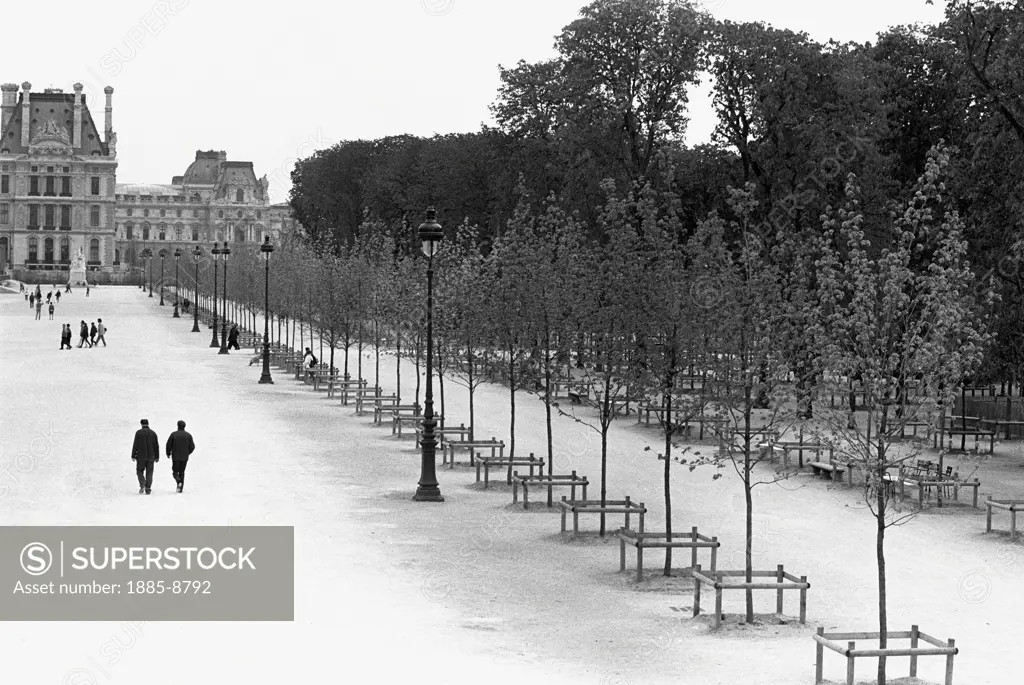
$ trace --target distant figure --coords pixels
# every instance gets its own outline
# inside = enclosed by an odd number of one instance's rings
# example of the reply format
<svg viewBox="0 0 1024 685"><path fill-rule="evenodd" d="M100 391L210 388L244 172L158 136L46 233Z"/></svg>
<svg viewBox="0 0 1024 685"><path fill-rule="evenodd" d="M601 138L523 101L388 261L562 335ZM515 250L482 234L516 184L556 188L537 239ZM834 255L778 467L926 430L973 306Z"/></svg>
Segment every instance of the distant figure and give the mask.
<svg viewBox="0 0 1024 685"><path fill-rule="evenodd" d="M61 292L58 290L55 295L56 302L58 303L60 302Z"/></svg>
<svg viewBox="0 0 1024 685"><path fill-rule="evenodd" d="M87 283L86 285L86 297L89 297L90 291L90 287Z"/></svg>
<svg viewBox="0 0 1024 685"><path fill-rule="evenodd" d="M51 302L53 294L53 293L52 289L51 291L47 293L46 299L48 304Z"/></svg>
<svg viewBox="0 0 1024 685"><path fill-rule="evenodd" d="M77 348L81 348L83 344L87 344L91 349L92 345L89 340L89 327L83 319L80 326L80 343Z"/></svg>
<svg viewBox="0 0 1024 685"><path fill-rule="evenodd" d="M97 332L96 339L94 344L98 344L98 342L102 342L103 346L107 346L105 339L105 334L107 330L100 317L97 324Z"/></svg>
<svg viewBox="0 0 1024 685"><path fill-rule="evenodd" d="M95 322L92 322L90 330L90 340L91 346L95 346L96 342L97 332L98 332L97 327Z"/></svg>
<svg viewBox="0 0 1024 685"><path fill-rule="evenodd" d="M67 293L72 293L71 286L70 280L66 285L65 292Z"/></svg>
<svg viewBox="0 0 1024 685"><path fill-rule="evenodd" d="M42 304L41 298L37 299L36 306L36 320L41 320Z"/></svg>
<svg viewBox="0 0 1024 685"><path fill-rule="evenodd" d="M30 309L34 308L35 302L35 297L34 293L30 293L29 297L28 298Z"/></svg>
<svg viewBox="0 0 1024 685"><path fill-rule="evenodd" d="M51 301L48 306L49 320L53 320L54 316L54 305Z"/></svg>
<svg viewBox="0 0 1024 685"><path fill-rule="evenodd" d="M69 350L70 348L70 337L71 337L69 325L67 324L62 325L61 336L60 350L64 350L66 344Z"/></svg>
<svg viewBox="0 0 1024 685"><path fill-rule="evenodd" d="M140 429L136 432L132 449L131 459L136 462L136 471L140 487L139 494L151 494L154 465L159 459L159 443L156 433L151 430L147 419L142 419Z"/></svg>
<svg viewBox="0 0 1024 685"><path fill-rule="evenodd" d="M318 361L314 354L312 352L310 348L306 348L309 359L307 374L307 378L312 377L313 369L317 365Z"/></svg>
<svg viewBox="0 0 1024 685"><path fill-rule="evenodd" d="M233 325L229 331L228 338L228 349L232 349L239 350L240 348L238 342L239 335L239 331L237 325Z"/></svg>
<svg viewBox="0 0 1024 685"><path fill-rule="evenodd" d="M177 485L177 493L183 492L184 478L188 460L195 447L192 435L185 430L186 423L180 419L177 423L178 430L172 433L169 437L166 444L166 455L172 459L172 474Z"/></svg>
<svg viewBox="0 0 1024 685"><path fill-rule="evenodd" d="M24 293L25 291L24 283L19 282L19 292L20 292Z"/></svg>

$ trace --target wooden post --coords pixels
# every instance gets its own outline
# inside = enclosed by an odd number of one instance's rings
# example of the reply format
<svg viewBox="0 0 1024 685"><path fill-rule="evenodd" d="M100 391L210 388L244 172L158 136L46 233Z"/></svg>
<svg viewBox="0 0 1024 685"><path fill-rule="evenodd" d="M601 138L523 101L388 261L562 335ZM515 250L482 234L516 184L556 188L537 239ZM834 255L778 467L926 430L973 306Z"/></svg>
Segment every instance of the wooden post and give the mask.
<svg viewBox="0 0 1024 685"><path fill-rule="evenodd" d="M1009 509L1011 518L1010 535L1010 539L1011 543L1015 538L1016 536L1017 520L1017 511L1016 504L1011 504Z"/></svg>
<svg viewBox="0 0 1024 685"><path fill-rule="evenodd" d="M515 505L518 501L518 471L513 471L513 504Z"/></svg>
<svg viewBox="0 0 1024 685"><path fill-rule="evenodd" d="M696 617L700 612L700 603L701 581L695 577L694 589L693 608L693 616ZM694 568L695 573L700 573L701 568L699 564Z"/></svg>
<svg viewBox="0 0 1024 685"><path fill-rule="evenodd" d="M715 608L714 627L716 630L720 628L722 613L722 595L723 591L721 585L721 579L716 577L715 588Z"/></svg>
<svg viewBox="0 0 1024 685"><path fill-rule="evenodd" d="M695 546L691 548L691 567L695 567L697 564L697 547ZM692 526L691 541L695 544L698 540L698 529L696 526Z"/></svg>
<svg viewBox="0 0 1024 685"><path fill-rule="evenodd" d="M564 533L566 529L566 511L567 511L564 507L560 507L561 509L561 532ZM562 496L563 503L566 499L566 497Z"/></svg>
<svg viewBox="0 0 1024 685"><path fill-rule="evenodd" d="M643 567L643 553L642 538L638 537L637 542L637 582L642 581Z"/></svg>
<svg viewBox="0 0 1024 685"><path fill-rule="evenodd" d="M820 685L823 680L823 667L824 647L820 642L816 641L816 657L815 680L815 685ZM816 632L819 637L823 637L824 633L824 628L820 625Z"/></svg>
<svg viewBox="0 0 1024 685"><path fill-rule="evenodd" d="M625 552L626 543L624 537L620 536L620 572L623 572L625 569L625 558L626 550Z"/></svg>
<svg viewBox="0 0 1024 685"><path fill-rule="evenodd" d="M953 667L955 654L951 653L947 655L946 660L945 685L953 685ZM948 639L948 646L951 650L955 649L955 639Z"/></svg>
<svg viewBox="0 0 1024 685"><path fill-rule="evenodd" d="M777 600L776 613L781 616L783 613L783 596L784 592L781 587L777 590ZM781 585L785 579L784 576L784 566L780 563L777 567L777 572L776 576L777 582L781 586Z"/></svg>
<svg viewBox="0 0 1024 685"><path fill-rule="evenodd" d="M993 508L990 504L986 504L987 514L986 533L991 532L992 528L992 520ZM994 498L990 495L986 498L989 502Z"/></svg>
<svg viewBox="0 0 1024 685"><path fill-rule="evenodd" d="M806 624L806 612L807 590L806 586L800 589L800 613L799 620L801 624ZM807 580L807 576L800 576L800 581L806 585Z"/></svg>
<svg viewBox="0 0 1024 685"><path fill-rule="evenodd" d="M847 655L847 685L855 685L855 658L851 655ZM848 649L851 653L855 648L855 641L848 641Z"/></svg>
<svg viewBox="0 0 1024 685"><path fill-rule="evenodd" d="M625 526L628 530L630 523L630 496L625 496Z"/></svg>
<svg viewBox="0 0 1024 685"><path fill-rule="evenodd" d="M919 626L915 624L911 626L910 647L913 649L917 648L919 643ZM910 655L910 664L909 677L916 677L917 673L917 655Z"/></svg>
<svg viewBox="0 0 1024 685"><path fill-rule="evenodd" d="M714 545L711 549L711 572L714 573L717 568L717 552L718 546ZM717 543L717 536L712 537L712 542Z"/></svg>

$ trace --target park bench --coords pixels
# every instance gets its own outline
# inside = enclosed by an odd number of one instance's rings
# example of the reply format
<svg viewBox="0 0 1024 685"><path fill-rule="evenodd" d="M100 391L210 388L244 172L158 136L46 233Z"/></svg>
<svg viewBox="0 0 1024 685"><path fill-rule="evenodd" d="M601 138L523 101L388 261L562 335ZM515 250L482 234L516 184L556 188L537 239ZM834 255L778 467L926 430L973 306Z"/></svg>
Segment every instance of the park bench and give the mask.
<svg viewBox="0 0 1024 685"><path fill-rule="evenodd" d="M993 508L1008 511L1011 517L1010 524L1010 541L1013 541L1017 534L1017 512L1024 512L1024 499L1006 499L996 500L990 495L985 502L987 513L986 533L992 532L992 524Z"/></svg>
<svg viewBox="0 0 1024 685"><path fill-rule="evenodd" d="M357 411L361 414L363 402L371 400L375 397L382 396L383 392L380 387L369 387L364 386L360 387L343 387L341 391L341 404L347 405L349 396L357 402Z"/></svg>
<svg viewBox="0 0 1024 685"><path fill-rule="evenodd" d="M403 428L406 426L416 427L421 426L426 417L421 415L401 414L397 414L392 416L392 434L402 439L403 435ZM440 415L434 415L433 419L437 422L443 422L444 417Z"/></svg>
<svg viewBox="0 0 1024 685"><path fill-rule="evenodd" d="M637 582L643 581L643 564L644 550L649 548L672 549L682 549L689 548L691 552L691 561L690 572L698 567L698 549L705 548L710 549L710 571L715 572L717 567L717 550L721 546L716 537L707 537L698 533L698 529L695 525L690 532L673 533L670 540L666 532L645 532L642 527L639 531L633 531L626 528L620 528L618 532L620 543L620 572L624 572L626 568L626 544L633 546L636 550L637 562L636 566Z"/></svg>
<svg viewBox="0 0 1024 685"><path fill-rule="evenodd" d="M420 412L420 405L416 404L407 405L397 404L379 404L374 407L374 419L373 423L378 424L383 422L383 415L385 412L389 413L393 416L419 416Z"/></svg>
<svg viewBox="0 0 1024 685"><path fill-rule="evenodd" d="M930 500L931 491L941 488L945 492L952 492L953 499L959 503L959 493L961 489L968 488L972 489L972 506L977 510L980 482L978 478L968 481L960 480L956 474L948 474L944 477L937 474L933 476L930 470L923 470L915 468L910 468L903 471L899 477L900 499L904 499L906 487L917 488L918 492L917 498L919 507L923 508L926 497ZM941 499L938 504L941 506Z"/></svg>
<svg viewBox="0 0 1024 685"><path fill-rule="evenodd" d="M489 488L489 473L492 468L502 468L507 470L510 466L514 467L519 466L528 467L530 476L534 476L534 468L541 474L545 463L543 458L536 458L532 452L528 457L516 457L512 458L502 457L478 457L475 464L476 482L480 483L481 468L483 469L484 483L484 489ZM511 484L511 478L506 474L506 484Z"/></svg>
<svg viewBox="0 0 1024 685"><path fill-rule="evenodd" d="M497 454L503 457L505 445L503 441L499 441L492 437L491 440L457 441L442 440L441 444L442 448L442 463L448 463L450 468L454 468L455 464L455 449L464 449L468 451L469 455L469 465L475 465L474 454L474 450L479 449L491 449L491 458Z"/></svg>
<svg viewBox="0 0 1024 685"><path fill-rule="evenodd" d="M401 401L399 395L358 395L355 400L355 414L363 414L363 405L367 404L371 404L375 409L381 406L396 405Z"/></svg>
<svg viewBox="0 0 1024 685"><path fill-rule="evenodd" d="M961 444L966 446L966 437L974 437L975 451L980 451L980 439L984 437L988 438L990 442L990 446L989 453L994 453L995 431L979 429L965 429L945 428L936 431L933 437L933 446L937 449L942 449L944 444L944 439L948 437L950 449L954 449L953 444L954 437L961 437Z"/></svg>
<svg viewBox="0 0 1024 685"><path fill-rule="evenodd" d="M328 384L347 378L343 376L338 369L326 372L317 370L313 375L313 388L316 392L321 389L328 389Z"/></svg>
<svg viewBox="0 0 1024 685"><path fill-rule="evenodd" d="M466 427L463 423L456 427L435 427L434 431L435 437L440 443L449 438L448 436L458 436L456 442L468 440L472 431L472 427ZM416 447L420 448L423 429L420 423L416 428Z"/></svg>
<svg viewBox="0 0 1024 685"><path fill-rule="evenodd" d="M582 476L578 476L576 471L572 471L570 475L520 475L515 471L512 478L513 490L513 505L518 503L518 490L521 485L523 492L523 508L528 510L529 502L528 497L529 487L534 486L547 488L547 507L553 506L552 499L552 492L554 487L571 487L570 500L576 500L576 487L581 487L582 500L587 500L588 479Z"/></svg>
<svg viewBox="0 0 1024 685"><path fill-rule="evenodd" d="M1005 440L1011 440L1011 428L1016 428L1021 429L1024 433L1024 420L992 419L979 419L979 427L984 429L988 426L992 426L992 431L998 435L1001 427L1005 427Z"/></svg>
<svg viewBox="0 0 1024 685"><path fill-rule="evenodd" d="M327 388L328 398L333 398L336 389L340 389L344 390L350 388L365 388L368 382L364 379L358 379L343 378L343 379L327 380ZM347 395L343 395L342 400L342 404L347 404Z"/></svg>
<svg viewBox="0 0 1024 685"><path fill-rule="evenodd" d="M567 400L576 405L580 405L589 398L593 383L585 381L576 381L564 379L552 380L552 386L551 399L554 401L560 401Z"/></svg>
<svg viewBox="0 0 1024 685"><path fill-rule="evenodd" d="M849 472L847 480L850 487L852 487L853 477L851 465L837 462L831 454L828 461L814 461L807 464L812 470L813 475L827 477L834 481L841 482L843 478L843 473Z"/></svg>
<svg viewBox="0 0 1024 685"><path fill-rule="evenodd" d="M638 504L633 502L628 495L622 500L605 500L602 504L601 500L567 500L564 495L559 503L561 510L561 532L566 533L567 514L571 513L573 517L573 538L579 535L579 514L624 514L624 528L630 528L630 516L637 515L641 530L643 526L646 509L642 502Z"/></svg>
<svg viewBox="0 0 1024 685"><path fill-rule="evenodd" d="M899 438L904 439L907 437L906 432L908 428L912 428L912 433L911 437L918 438L918 429L925 429L925 440L930 436L933 425L932 423L923 421L908 421L902 425Z"/></svg>

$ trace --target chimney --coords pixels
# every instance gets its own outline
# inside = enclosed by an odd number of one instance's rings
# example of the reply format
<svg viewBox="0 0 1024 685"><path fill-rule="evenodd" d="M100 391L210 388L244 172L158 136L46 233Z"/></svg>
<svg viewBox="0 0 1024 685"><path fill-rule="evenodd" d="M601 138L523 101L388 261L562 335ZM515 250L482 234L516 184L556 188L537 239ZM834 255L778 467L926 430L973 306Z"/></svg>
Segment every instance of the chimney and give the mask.
<svg viewBox="0 0 1024 685"><path fill-rule="evenodd" d="M113 87L108 86L103 89L106 96L105 113L105 123L104 140L109 145L112 132L112 94L114 91Z"/></svg>
<svg viewBox="0 0 1024 685"><path fill-rule="evenodd" d="M73 148L81 149L83 147L82 138L83 112L82 91L84 86L80 83L73 84L74 92L74 127L72 141Z"/></svg>
<svg viewBox="0 0 1024 685"><path fill-rule="evenodd" d="M218 151L217 154L217 158L220 163L222 163L226 162L226 151Z"/></svg>
<svg viewBox="0 0 1024 685"><path fill-rule="evenodd" d="M2 108L0 116L0 129L5 128L15 112L17 99L18 85L13 83L0 84L0 90L2 90Z"/></svg>
<svg viewBox="0 0 1024 685"><path fill-rule="evenodd" d="M23 98L22 106L21 129L22 138L21 145L27 148L30 140L31 115L30 100L31 83L26 81L22 84Z"/></svg>

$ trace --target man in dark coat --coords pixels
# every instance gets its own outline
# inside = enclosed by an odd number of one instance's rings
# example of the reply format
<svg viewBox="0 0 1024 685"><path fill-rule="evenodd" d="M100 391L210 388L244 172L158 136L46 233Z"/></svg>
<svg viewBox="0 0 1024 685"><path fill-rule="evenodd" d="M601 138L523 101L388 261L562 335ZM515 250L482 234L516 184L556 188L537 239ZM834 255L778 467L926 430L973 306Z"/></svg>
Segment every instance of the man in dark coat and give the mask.
<svg viewBox="0 0 1024 685"><path fill-rule="evenodd" d="M139 493L151 494L154 466L159 459L159 441L154 431L150 429L148 419L141 419L141 427L135 434L131 457L136 463L136 470L140 487Z"/></svg>
<svg viewBox="0 0 1024 685"><path fill-rule="evenodd" d="M192 435L185 430L185 422L180 419L177 423L178 430L170 434L166 444L166 455L172 459L172 474L177 484L177 492L182 493L185 471L190 454L194 451L195 447Z"/></svg>

